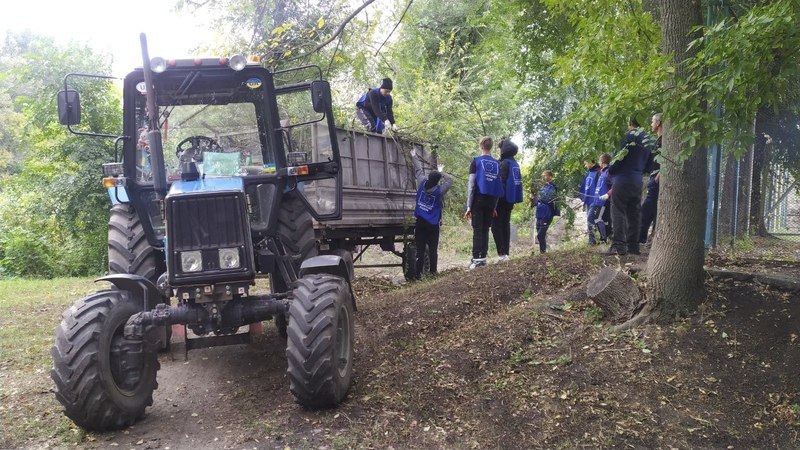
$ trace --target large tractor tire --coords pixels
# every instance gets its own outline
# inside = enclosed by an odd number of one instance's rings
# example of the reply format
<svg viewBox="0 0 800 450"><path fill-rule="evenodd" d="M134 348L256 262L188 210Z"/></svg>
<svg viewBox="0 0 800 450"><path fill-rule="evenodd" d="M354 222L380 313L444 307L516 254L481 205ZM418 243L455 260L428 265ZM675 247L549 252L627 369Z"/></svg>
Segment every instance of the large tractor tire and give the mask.
<svg viewBox="0 0 800 450"><path fill-rule="evenodd" d="M415 281L416 262L417 250L415 242L409 242L404 246L403 259L403 274L406 281ZM428 275L430 272L430 262L428 253L426 248L426 252L423 267L422 276Z"/></svg>
<svg viewBox="0 0 800 450"><path fill-rule="evenodd" d="M159 366L156 352L141 347L141 366L126 369L121 362L120 355L132 352L131 348L125 345L123 330L128 318L141 310L141 304L130 298L122 291L98 291L78 301L64 313L60 326L56 328L56 340L51 352L54 364L50 374L57 387L56 398L64 406L66 415L78 425L88 430L113 430L130 426L143 416L146 407L152 405L152 394L157 387L156 376Z"/></svg>
<svg viewBox="0 0 800 450"><path fill-rule="evenodd" d="M354 331L353 303L347 282L340 277L326 274L314 274L301 278L293 292L293 298L289 311L288 337L287 344L288 373L290 380L290 389L297 403L309 408L322 408L335 406L342 402L349 391L352 375Z"/></svg>
<svg viewBox="0 0 800 450"><path fill-rule="evenodd" d="M165 259L162 251L151 246L146 237L143 226L132 205L126 204L115 204L111 210L108 228L108 248L109 274L132 274L141 276L156 284L158 279L166 270ZM171 327L166 325L161 333L162 350L169 349L171 334ZM159 300L163 303L168 303L168 299L163 297Z"/></svg>
<svg viewBox="0 0 800 450"><path fill-rule="evenodd" d="M276 231L288 254L297 256L294 262L295 271L299 273L300 265L304 260L317 255L318 249L314 231L312 217L304 203L296 192L288 192L281 201L281 206L278 213ZM279 272L275 271L271 276L271 291L277 294L289 291L288 283L283 280ZM284 316L275 316L275 324L281 337L287 338L288 317Z"/></svg>
<svg viewBox="0 0 800 450"><path fill-rule="evenodd" d="M112 207L109 220L108 243L109 274L133 274L143 276L155 284L160 276L166 269L163 252L151 246L147 240L143 227L133 207L128 204L117 204Z"/></svg>

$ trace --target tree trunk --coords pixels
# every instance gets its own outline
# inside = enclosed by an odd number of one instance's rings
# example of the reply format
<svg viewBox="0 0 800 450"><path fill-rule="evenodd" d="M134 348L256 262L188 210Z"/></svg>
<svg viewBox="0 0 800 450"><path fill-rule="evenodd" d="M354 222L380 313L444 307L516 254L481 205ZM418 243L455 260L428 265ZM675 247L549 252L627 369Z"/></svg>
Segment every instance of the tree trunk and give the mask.
<svg viewBox="0 0 800 450"><path fill-rule="evenodd" d="M668 159L676 162L663 164L660 178L661 186L655 239L648 263L648 299L644 309L633 319L631 324L658 317L665 322L693 311L704 298L704 231L706 207L707 152L696 150L684 161L678 156L684 149L683 137L674 133L670 118L666 117L663 138L663 149ZM662 0L661 5L663 52L673 55L675 72L667 82L667 88L671 88L688 77L688 70L682 63L697 50L688 48L690 41L698 36L691 29L702 24L701 4L700 0Z"/></svg>
<svg viewBox="0 0 800 450"><path fill-rule="evenodd" d="M603 310L605 318L612 322L630 319L636 309L641 303L641 296L635 281L626 273L610 267L604 267L595 277L591 279L587 286L587 296L592 300Z"/></svg>

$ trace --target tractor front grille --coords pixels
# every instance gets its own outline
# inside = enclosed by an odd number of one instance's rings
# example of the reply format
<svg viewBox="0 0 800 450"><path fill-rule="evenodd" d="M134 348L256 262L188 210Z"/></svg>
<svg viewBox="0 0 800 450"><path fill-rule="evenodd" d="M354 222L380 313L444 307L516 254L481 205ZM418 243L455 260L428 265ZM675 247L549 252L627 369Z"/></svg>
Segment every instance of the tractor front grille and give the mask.
<svg viewBox="0 0 800 450"><path fill-rule="evenodd" d="M249 280L255 275L249 223L244 191L211 191L209 192L189 192L167 197L165 207L167 227L167 247L169 251L168 264L170 284L174 286L203 285ZM235 248L240 251L240 268L222 269L219 264L219 256L218 249ZM183 273L181 265L181 253L200 251L202 256L202 270Z"/></svg>
<svg viewBox="0 0 800 450"><path fill-rule="evenodd" d="M170 247L177 251L201 250L213 248L234 247L245 244L246 222L248 217L245 209L243 193L234 192L222 195L218 193L213 196L191 195L180 196L169 203L168 224L171 233L168 234Z"/></svg>

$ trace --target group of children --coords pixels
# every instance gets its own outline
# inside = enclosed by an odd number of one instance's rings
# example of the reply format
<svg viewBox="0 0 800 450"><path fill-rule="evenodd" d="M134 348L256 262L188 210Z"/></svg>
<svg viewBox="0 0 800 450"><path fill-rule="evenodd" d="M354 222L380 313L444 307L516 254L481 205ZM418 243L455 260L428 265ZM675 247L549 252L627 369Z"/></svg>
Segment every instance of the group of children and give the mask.
<svg viewBox="0 0 800 450"><path fill-rule="evenodd" d="M521 169L515 158L518 152L518 146L508 139L501 140L497 146L500 152L500 159L492 157L493 141L491 137L486 136L479 140L480 155L472 159L468 173L467 202L463 219L471 221L473 232L472 258L469 266L469 270L486 265L490 229L494 238L499 261L508 261L511 236L511 215L514 205L524 200ZM415 238L416 254L414 278L419 278L423 271L426 253L429 261L429 273L437 273L438 245L444 196L453 185L453 178L441 166L425 175L421 158L412 152L417 185ZM379 87L371 88L356 101L356 115L368 131L379 133L397 130L392 109L393 101L391 95L393 84L392 79L384 78ZM531 207L535 208L537 235L540 251L547 252L546 233L554 217L560 215L555 200L557 191L551 171L545 171L542 175L544 183L535 198L531 194Z"/></svg>
<svg viewBox="0 0 800 450"><path fill-rule="evenodd" d="M497 147L501 158L495 159L492 154L494 144L492 138L487 136L480 139L478 145L480 154L471 161L468 173L467 199L464 220L470 220L473 230L472 258L468 268L471 270L486 265L490 230L494 238L499 261L508 261L511 238L511 215L514 205L523 201L523 182L520 167L515 158L519 150L518 146L508 139L501 140ZM417 253L415 278L420 278L424 265L426 247L431 273L435 274L437 270L439 227L443 205L443 197L453 184L453 178L440 167L425 175L420 158L412 152L417 182L417 190L415 238ZM552 171L546 171L542 174L544 183L532 203L536 213L537 237L542 254L546 251L546 232L554 217L560 215L555 200L557 189L553 181Z"/></svg>
<svg viewBox="0 0 800 450"><path fill-rule="evenodd" d="M580 189L580 196L584 203L587 214L587 228L590 246L597 244L594 232L596 228L600 236L600 243L605 243L609 240L614 240L608 253L621 255L629 253L640 254L640 245L646 243L651 225L654 232L659 188L660 166L654 157L660 153L662 138L662 113L652 115L651 128L655 135L655 139L641 128L633 117L629 122L627 131L620 144L626 153L611 165L612 156L606 152L599 157L600 165L585 160L584 165L587 171ZM642 201L642 177L649 173L646 198Z"/></svg>

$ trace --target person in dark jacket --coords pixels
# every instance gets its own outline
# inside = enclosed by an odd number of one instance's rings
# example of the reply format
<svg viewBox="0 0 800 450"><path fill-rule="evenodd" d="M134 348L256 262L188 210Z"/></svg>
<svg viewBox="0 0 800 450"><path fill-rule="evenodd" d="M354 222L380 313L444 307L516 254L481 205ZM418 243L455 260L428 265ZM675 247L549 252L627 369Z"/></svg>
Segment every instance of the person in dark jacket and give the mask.
<svg viewBox="0 0 800 450"><path fill-rule="evenodd" d="M393 87L393 81L389 78L384 78L381 83L380 87L372 88L360 97L356 103L356 115L364 126L371 132L382 133L386 130L398 131L392 109L393 102L391 94Z"/></svg>
<svg viewBox="0 0 800 450"><path fill-rule="evenodd" d="M600 171L600 166L593 161L588 161L584 161L584 166L587 171L584 177L580 190L580 197L584 204L584 208L587 212L587 226L589 242L590 245L595 245L596 243L594 232L595 225L594 221L589 214L590 208L594 201L594 193Z"/></svg>
<svg viewBox="0 0 800 450"><path fill-rule="evenodd" d="M557 189L556 185L552 182L553 178L552 171L547 170L542 173L542 179L544 183L538 192L535 205L535 210L537 237L541 254L547 251L546 234L550 224L555 216L560 216L555 200Z"/></svg>
<svg viewBox="0 0 800 450"><path fill-rule="evenodd" d="M613 185L613 191L610 197L612 221L614 225L613 236L613 243L608 252L609 254L624 255L628 253L639 254L639 236L641 225L641 204L642 180L655 140L641 128L635 118L631 118L628 123L628 129L621 141L621 149L610 168L609 172Z"/></svg>
<svg viewBox="0 0 800 450"><path fill-rule="evenodd" d="M642 219L639 240L640 244L647 243L648 234L650 226L653 225L653 232L655 232L655 222L657 214L657 205L659 192L660 166L654 157L660 152L662 141L663 128L662 125L662 114L658 113L652 116L651 125L651 129L658 136L646 170L650 174L647 185L647 192L641 208Z"/></svg>
<svg viewBox="0 0 800 450"><path fill-rule="evenodd" d="M491 155L493 143L491 137L485 136L479 142L480 156L474 158L471 163L469 169L466 210L463 218L471 220L473 231L472 260L469 266L470 270L486 265L486 258L488 250L488 237L493 218L497 215L496 209L499 198L504 195L503 187L501 183L499 169L500 164Z"/></svg>
<svg viewBox="0 0 800 450"><path fill-rule="evenodd" d="M611 160L611 155L607 153L600 155L600 160L599 173L596 180L594 189L588 197L589 204L587 212L587 219L590 235L590 244L593 244L594 233L592 228L597 227L600 237L600 242L605 243L608 237L607 226L604 217L606 215L605 211L610 207L608 200L609 185L607 181L608 177L608 166Z"/></svg>
<svg viewBox="0 0 800 450"><path fill-rule="evenodd" d="M415 231L416 261L414 275L414 279L420 279L423 272L426 250L427 252L430 266L429 273L433 275L437 274L438 252L438 247L444 195L448 192L453 183L453 177L443 171L443 166L439 166L438 170L433 170L425 176L422 161L413 149L412 158L418 187L417 191L415 211L416 222Z"/></svg>
<svg viewBox="0 0 800 450"><path fill-rule="evenodd" d="M523 191L521 171L519 165L514 158L518 151L518 146L508 139L503 139L498 145L500 152L500 179L504 189L504 195L499 198L497 205L497 216L493 221L491 228L500 261L507 261L509 257L511 234L511 215L514 205L523 201Z"/></svg>

